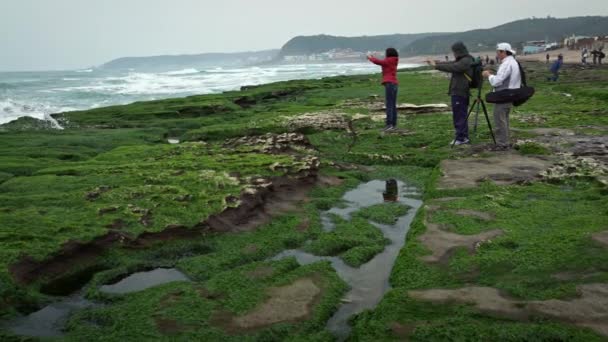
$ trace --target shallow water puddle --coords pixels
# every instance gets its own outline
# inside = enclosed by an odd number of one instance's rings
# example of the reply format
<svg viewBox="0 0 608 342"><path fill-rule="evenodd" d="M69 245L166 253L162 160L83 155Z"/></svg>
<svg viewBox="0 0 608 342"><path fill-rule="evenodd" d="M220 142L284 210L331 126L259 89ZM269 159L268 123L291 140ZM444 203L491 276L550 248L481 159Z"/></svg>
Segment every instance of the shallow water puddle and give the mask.
<svg viewBox="0 0 608 342"><path fill-rule="evenodd" d="M25 336L40 337L58 337L63 335L63 327L71 313L76 310L94 306L95 304L85 299L81 292L68 297L61 301L49 305L27 316L15 320L6 326L15 334Z"/></svg>
<svg viewBox="0 0 608 342"><path fill-rule="evenodd" d="M343 300L343 304L327 323L328 329L338 337L344 339L350 332L350 327L347 322L349 317L365 310L374 308L390 288L389 279L391 271L399 252L405 243L405 238L417 211L422 206L422 201L407 196L420 196L416 189L402 182L387 181L387 182L377 180L361 185L355 189L346 193L343 198L347 206L343 208L333 208L322 214L323 229L328 232L335 228L330 218L332 213L348 220L351 214L363 208L389 201L398 201L413 208L404 216L399 218L395 225L385 225L371 222L383 232L384 236L390 240L391 244L386 246L383 252L377 255L371 260L358 268L354 268L347 265L338 257L320 257L298 250L287 250L274 257L273 260L278 260L294 256L300 264L310 264L321 261L329 261L340 277L350 285L351 289ZM401 193L400 197L396 191Z"/></svg>
<svg viewBox="0 0 608 342"><path fill-rule="evenodd" d="M6 327L15 334L24 336L39 337L58 337L63 335L63 328L67 320L72 313L77 310L100 305L85 299L83 293L79 292L70 296L66 297L61 301L49 305L27 316L15 319L7 324ZM175 281L191 281L185 275L176 269L159 268L146 272L140 272L134 273L114 284L101 286L99 290L106 293L119 294L123 294L140 291L145 289Z"/></svg>
<svg viewBox="0 0 608 342"><path fill-rule="evenodd" d="M101 292L116 294L123 294L141 291L145 289L164 284L176 281L191 281L188 277L176 269L159 268L151 271L134 273L114 284L110 285L104 285L99 288Z"/></svg>

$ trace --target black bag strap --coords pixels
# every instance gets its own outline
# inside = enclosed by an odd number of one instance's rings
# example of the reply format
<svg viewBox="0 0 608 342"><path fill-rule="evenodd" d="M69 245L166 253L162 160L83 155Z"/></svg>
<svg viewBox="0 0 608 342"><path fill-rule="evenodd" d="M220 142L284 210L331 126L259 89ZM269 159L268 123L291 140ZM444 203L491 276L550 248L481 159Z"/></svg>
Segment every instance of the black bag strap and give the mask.
<svg viewBox="0 0 608 342"><path fill-rule="evenodd" d="M518 63L521 79L522 85L525 87L527 87L527 84L525 72L522 67L519 61L517 60L516 59L517 65Z"/></svg>

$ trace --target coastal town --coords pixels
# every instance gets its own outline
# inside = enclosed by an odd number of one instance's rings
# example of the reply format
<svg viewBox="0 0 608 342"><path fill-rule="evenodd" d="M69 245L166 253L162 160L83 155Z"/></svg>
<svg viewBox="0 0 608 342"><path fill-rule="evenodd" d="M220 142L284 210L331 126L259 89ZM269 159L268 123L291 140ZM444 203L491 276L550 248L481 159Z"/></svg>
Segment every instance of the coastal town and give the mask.
<svg viewBox="0 0 608 342"><path fill-rule="evenodd" d="M590 55L594 51L604 51L608 45L608 35L597 36L573 35L565 37L561 41L535 40L517 43L513 45L515 49L521 52L520 54L525 56L530 55L549 52L562 49L569 51L580 51L583 55L587 50ZM299 63L332 62L339 63L364 61L368 55L372 55L383 58L385 51L356 51L350 48L334 48L324 52L310 54L288 55L281 56L280 62L287 63ZM493 48L493 45L478 44L477 50L483 53Z"/></svg>

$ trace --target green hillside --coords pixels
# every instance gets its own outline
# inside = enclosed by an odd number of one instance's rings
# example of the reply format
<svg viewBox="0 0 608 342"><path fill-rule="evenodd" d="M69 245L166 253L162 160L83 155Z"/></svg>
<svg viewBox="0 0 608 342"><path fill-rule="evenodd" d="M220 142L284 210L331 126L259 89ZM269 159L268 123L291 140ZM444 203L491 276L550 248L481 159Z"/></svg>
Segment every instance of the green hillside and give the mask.
<svg viewBox="0 0 608 342"><path fill-rule="evenodd" d="M326 35L306 36L299 36L292 39L285 44L281 49L280 56L293 55L306 55L325 52L334 49L350 49L363 52L383 50L391 46L398 48L409 44L421 38L437 35L442 35L446 33L422 33L420 34L401 34L355 37L342 37Z"/></svg>
<svg viewBox="0 0 608 342"><path fill-rule="evenodd" d="M408 44L401 45L402 54L411 56L416 55L446 53L455 41L464 41L471 51L482 51L494 48L497 42L505 41L517 46L526 41L537 40L561 41L565 37L573 35L587 35L592 36L608 34L608 17L593 16L575 17L562 19L552 18L541 18L523 19L488 29L481 29L458 33L448 34L422 38Z"/></svg>

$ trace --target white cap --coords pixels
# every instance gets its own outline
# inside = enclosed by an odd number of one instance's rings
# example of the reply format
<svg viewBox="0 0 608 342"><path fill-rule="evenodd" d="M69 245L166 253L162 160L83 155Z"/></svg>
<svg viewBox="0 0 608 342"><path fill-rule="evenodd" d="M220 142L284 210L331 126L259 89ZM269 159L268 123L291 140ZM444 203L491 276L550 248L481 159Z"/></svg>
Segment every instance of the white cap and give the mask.
<svg viewBox="0 0 608 342"><path fill-rule="evenodd" d="M496 50L508 51L515 55L516 53L516 51L512 49L511 45L508 43L505 42L497 44Z"/></svg>

